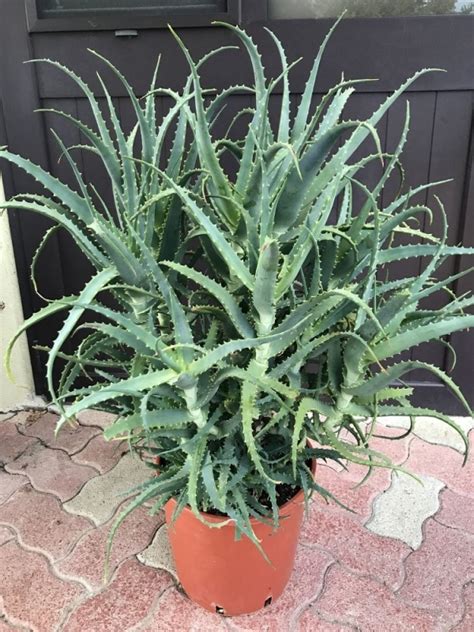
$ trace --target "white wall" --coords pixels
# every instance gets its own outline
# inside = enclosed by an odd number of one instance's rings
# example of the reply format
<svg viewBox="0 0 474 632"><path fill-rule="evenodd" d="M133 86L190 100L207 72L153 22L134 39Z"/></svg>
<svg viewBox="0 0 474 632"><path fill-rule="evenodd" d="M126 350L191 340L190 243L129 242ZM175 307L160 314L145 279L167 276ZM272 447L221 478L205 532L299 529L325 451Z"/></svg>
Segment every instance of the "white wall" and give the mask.
<svg viewBox="0 0 474 632"><path fill-rule="evenodd" d="M15 383L10 382L5 372L4 361L5 352L9 341L23 321L23 315L8 219L6 212L0 212L0 357L0 410L6 410L31 399L34 394L34 386L31 365L25 334L17 341L12 358L12 367ZM4 193L1 175L0 172L0 200L4 201Z"/></svg>

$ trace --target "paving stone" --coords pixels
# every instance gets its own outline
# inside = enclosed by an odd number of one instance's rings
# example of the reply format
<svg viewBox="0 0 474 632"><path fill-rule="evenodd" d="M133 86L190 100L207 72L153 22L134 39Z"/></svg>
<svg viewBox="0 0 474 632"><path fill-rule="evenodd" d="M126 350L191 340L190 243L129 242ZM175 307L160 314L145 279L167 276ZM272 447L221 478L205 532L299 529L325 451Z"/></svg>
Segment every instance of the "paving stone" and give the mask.
<svg viewBox="0 0 474 632"><path fill-rule="evenodd" d="M30 437L26 437L20 434L14 424L4 423L0 423L0 465L9 463L14 460L24 452L24 451L38 443L38 441Z"/></svg>
<svg viewBox="0 0 474 632"><path fill-rule="evenodd" d="M329 622L320 618L313 606L309 606L303 613L297 623L297 632L352 632L354 628L336 623Z"/></svg>
<svg viewBox="0 0 474 632"><path fill-rule="evenodd" d="M128 560L120 567L113 581L104 591L82 603L71 615L63 628L64 632L115 632L128 630L144 619L155 601L161 593L172 585L172 581L169 575L165 572L145 567L135 560Z"/></svg>
<svg viewBox="0 0 474 632"><path fill-rule="evenodd" d="M22 427L21 432L26 435L38 438L49 447L57 449L62 449L71 455L83 449L87 444L99 431L95 428L85 427L78 424L72 425L65 424L55 437L55 430L59 417L50 413L46 413L35 420L29 421Z"/></svg>
<svg viewBox="0 0 474 632"><path fill-rule="evenodd" d="M92 528L91 522L79 516L73 516L63 511L59 502L53 495L36 492L30 485L26 485L16 492L0 509L0 523L14 528L22 545L29 549L33 549L45 555L54 561L64 557L70 550L76 541L88 530Z"/></svg>
<svg viewBox="0 0 474 632"><path fill-rule="evenodd" d="M419 477L423 484L404 474L393 473L391 486L388 490L376 498L373 508L373 514L366 526L369 530L377 534L401 540L414 549L419 549L423 538L422 527L426 519L436 513L440 505L439 494L445 484L431 477L423 476Z"/></svg>
<svg viewBox="0 0 474 632"><path fill-rule="evenodd" d="M117 416L113 414L95 410L86 410L79 413L76 418L79 423L84 426L95 426L101 428L105 428L109 426L115 420Z"/></svg>
<svg viewBox="0 0 474 632"><path fill-rule="evenodd" d="M227 632L228 628L225 623L222 617L207 611L193 603L174 588L171 588L164 593L159 600L157 607L151 616L147 618L146 624L142 627L140 632Z"/></svg>
<svg viewBox="0 0 474 632"><path fill-rule="evenodd" d="M26 424L31 423L37 420L45 414L45 411L41 410L36 411L30 410L23 411L17 412L13 420L14 422L21 431Z"/></svg>
<svg viewBox="0 0 474 632"><path fill-rule="evenodd" d="M375 535L350 518L347 513L337 512L329 512L323 508L313 505L309 518L303 527L300 542L306 546L319 547L330 553L334 558L343 563L351 570L357 573L372 576L381 582L392 587L398 586L403 577L403 562L410 552L409 548L403 543L396 540Z"/></svg>
<svg viewBox="0 0 474 632"><path fill-rule="evenodd" d="M401 429L387 427L382 424L377 422L373 429L373 435L370 441L370 447L375 450L387 455L396 465L401 465L408 458L409 452L409 448L412 438L411 436L400 438L404 433L399 431Z"/></svg>
<svg viewBox="0 0 474 632"><path fill-rule="evenodd" d="M474 580L464 588L463 594L464 612L462 620L450 632L472 632L474 629Z"/></svg>
<svg viewBox="0 0 474 632"><path fill-rule="evenodd" d="M410 446L410 457L404 465L406 470L421 474L425 474L444 482L451 490L460 495L474 498L474 458L469 458L466 464L463 468L463 456L456 451L444 446L437 446L414 438ZM474 434L470 432L471 451L474 447Z"/></svg>
<svg viewBox="0 0 474 632"><path fill-rule="evenodd" d="M354 519L360 522L364 522L369 519L372 513L372 508L373 502L378 495L389 487L390 483L389 475L386 477L378 477L377 482L372 476L362 485L357 488L357 482L342 472L338 472L327 466L322 465L318 465L316 476L317 484L331 492L336 499L355 513L348 514ZM323 507L328 507L332 509L347 512L347 510L339 507L335 501L331 500L327 503L316 492L313 497L313 502Z"/></svg>
<svg viewBox="0 0 474 632"><path fill-rule="evenodd" d="M0 632L18 632L18 630L23 630L26 628L19 628L16 626L10 625L0 614Z"/></svg>
<svg viewBox="0 0 474 632"><path fill-rule="evenodd" d="M108 538L116 517L104 525L89 532L79 541L72 552L64 559L55 565L56 571L60 576L77 580L87 586L90 591L95 592L104 586L104 573L105 555ZM117 531L114 539L109 562L109 577L112 577L115 570L125 559L129 558L147 547L164 518L162 514L151 516L145 509L139 508L131 513L125 520Z"/></svg>
<svg viewBox="0 0 474 632"><path fill-rule="evenodd" d="M230 620L232 629L248 632L255 631L287 632L296 629L296 620L307 605L314 601L322 589L324 576L327 569L334 560L327 552L314 548L314 549L299 547L293 573L289 583L283 595L272 605L257 613L249 615L234 617Z"/></svg>
<svg viewBox="0 0 474 632"><path fill-rule="evenodd" d="M399 429L389 428L379 424L376 424L373 434L388 438L381 438L374 435L370 441L370 449L380 452L390 458L395 465L403 465L408 458L409 454L409 447L413 437L408 437L398 440L394 440L395 437L399 437L402 433ZM391 470L380 468L373 468L372 472L368 480L373 487L385 489L390 482ZM343 472L343 476L355 481L360 482L366 475L368 471L368 467L352 463L347 463L347 471Z"/></svg>
<svg viewBox="0 0 474 632"><path fill-rule="evenodd" d="M432 613L418 609L403 602L394 595L390 589L371 578L354 575L339 565L334 565L327 573L324 590L313 606L319 615L342 624L354 626L358 630L365 632L379 632L383 630L390 632L444 632L445 629Z"/></svg>
<svg viewBox="0 0 474 632"><path fill-rule="evenodd" d="M4 471L0 471L0 505L4 502L15 492L24 485L30 483L26 476L10 474Z"/></svg>
<svg viewBox="0 0 474 632"><path fill-rule="evenodd" d="M434 518L439 522L446 526L458 529L462 529L474 535L474 498L469 498L458 495L446 488L441 495L441 508Z"/></svg>
<svg viewBox="0 0 474 632"><path fill-rule="evenodd" d="M426 523L424 541L422 546L409 557L405 564L405 570L406 578L398 594L403 601L414 606L425 608L438 613L446 625L451 625L459 621L463 613L462 589L464 584L474 577L474 537L461 531L448 528L441 525L431 519Z"/></svg>
<svg viewBox="0 0 474 632"><path fill-rule="evenodd" d="M80 597L83 592L80 586L76 584L59 580L50 571L46 559L38 554L21 549L15 542L11 541L0 547L0 594L4 613L12 624L26 626L40 632L48 632L54 630L63 616L63 611L74 600Z"/></svg>
<svg viewBox="0 0 474 632"><path fill-rule="evenodd" d="M91 479L74 499L64 504L64 508L70 512L88 517L97 525L101 525L111 518L119 504L123 502L129 491L149 479L153 474L152 470L136 457L126 454L114 468L104 475Z"/></svg>
<svg viewBox="0 0 474 632"><path fill-rule="evenodd" d="M432 417L422 417L416 417L414 430L414 434L421 439L429 443L447 446L464 453L464 444L462 439L458 433L451 427L442 421ZM388 417L383 419L383 423L388 426L408 429L410 425L409 417ZM456 417L452 416L451 419L458 424L463 431L467 434L474 428L474 419L467 417Z"/></svg>
<svg viewBox="0 0 474 632"><path fill-rule="evenodd" d="M165 570L174 576L178 582L177 574L170 546L168 535L167 525L163 524L157 531L150 545L137 556L140 562L148 566Z"/></svg>
<svg viewBox="0 0 474 632"><path fill-rule="evenodd" d="M16 538L15 537L14 533L6 527L4 526L0 526L0 546L12 539Z"/></svg>
<svg viewBox="0 0 474 632"><path fill-rule="evenodd" d="M61 450L56 450L45 448L39 444L35 444L14 461L6 466L7 471L11 473L19 473L27 475L33 487L39 491L51 493L58 497L61 501L66 501L76 495L86 482L92 477L97 475L96 471L91 468L74 463L69 456Z"/></svg>
<svg viewBox="0 0 474 632"><path fill-rule="evenodd" d="M116 465L120 459L128 450L127 442L121 442L115 441L107 442L100 433L92 439L82 450L72 457L75 462L93 467L101 473L106 473ZM88 430L88 428L83 429Z"/></svg>

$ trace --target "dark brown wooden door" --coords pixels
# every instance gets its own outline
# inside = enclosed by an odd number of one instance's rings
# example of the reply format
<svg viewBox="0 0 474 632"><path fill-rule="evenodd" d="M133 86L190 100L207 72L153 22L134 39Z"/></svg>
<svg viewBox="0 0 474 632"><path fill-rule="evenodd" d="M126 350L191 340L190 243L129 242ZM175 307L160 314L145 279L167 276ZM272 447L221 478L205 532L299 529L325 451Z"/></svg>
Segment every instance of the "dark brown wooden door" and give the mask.
<svg viewBox="0 0 474 632"><path fill-rule="evenodd" d="M412 115L411 135L404 157L408 185L448 178L453 180L439 191L448 211L451 242L474 246L473 115L474 76L474 16L442 17L367 19L347 20L340 25L330 44L322 66L315 101L343 75L353 78L379 77L379 82L362 84L347 111L347 115L354 118L368 115L386 95L417 69L425 67L443 67L449 72L426 75L411 87L405 98L410 99ZM49 114L31 114L36 107L61 109L86 120L91 119L87 104L74 83L58 71L45 65L24 65L22 61L33 58L53 58L73 69L100 93L96 77L97 65L86 48L92 48L110 58L132 82L137 94L142 95L147 89L157 55L162 53L161 82L172 88L180 88L187 71L186 63L169 33L163 28L136 29L136 35L128 38L117 37L115 30L82 31L28 32L23 3L18 0L0 0L0 142L48 168L58 177L73 185L67 166L58 160L58 150L48 129L53 128L70 144L81 142L77 132L65 122ZM39 264L38 279L45 295L52 297L79 291L91 270L67 235L59 232L49 245ZM267 23L284 43L292 59L305 58L294 70L292 88L294 100L302 93L306 76L315 53L331 22L326 20L293 20ZM11 213L11 222L25 314L39 308L43 302L33 293L28 274L29 263L48 224L39 216L23 213ZM243 57L230 53L208 67L203 74L204 82L218 87L249 82L250 69ZM459 358L453 374L474 405L474 331L451 337ZM211 48L230 43L233 37L224 29L207 26L183 29L181 34L196 58ZM414 375L413 380L421 384L418 402L453 413L461 411L444 387L425 375ZM254 14L247 14L250 31L261 47L269 76L279 75L278 62L271 41L260 23L250 23L258 14L253 6ZM402 98L380 124L379 131L386 150L393 149L403 124L404 102ZM18 170L2 165L7 196L35 188L35 183ZM123 88L107 74L108 83L125 127L132 125L132 112ZM450 355L442 344L434 343L415 351L413 355L446 368L450 362ZM30 343L49 343L58 324L51 320L30 330ZM84 151L80 158L84 173L102 184L99 167L93 155ZM38 391L44 392L42 361L32 352ZM443 267L446 275L469 265L468 261L453 260ZM457 291L463 292L473 288L473 275L458 282ZM409 273L415 273L424 265L422 260L410 263ZM158 111L163 113L168 106L166 97L158 98ZM248 97L242 93L232 97L236 106L241 105ZM432 193L428 192L420 201L432 201ZM377 175L376 168L366 176L369 181ZM388 199L391 193L389 186L385 193Z"/></svg>

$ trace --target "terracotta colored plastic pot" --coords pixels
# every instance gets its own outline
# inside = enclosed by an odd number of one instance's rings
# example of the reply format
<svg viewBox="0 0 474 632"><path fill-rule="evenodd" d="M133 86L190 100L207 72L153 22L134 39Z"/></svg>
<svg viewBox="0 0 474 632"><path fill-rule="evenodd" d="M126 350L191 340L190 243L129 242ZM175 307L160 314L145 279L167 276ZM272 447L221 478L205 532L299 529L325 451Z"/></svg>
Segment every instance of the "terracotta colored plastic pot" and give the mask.
<svg viewBox="0 0 474 632"><path fill-rule="evenodd" d="M251 613L271 604L282 594L291 575L304 512L304 496L302 491L280 508L281 523L277 530L252 518L252 525L271 563L267 562L254 544L245 536L236 542L234 525L230 523L220 528L211 528L199 521L189 507L184 509L173 525L169 523L177 502L171 499L165 507L166 519L169 530L169 537L179 579L188 596L207 610L229 616ZM203 513L206 520L213 523L223 522L223 518ZM315 460L312 467L314 476L316 466Z"/></svg>

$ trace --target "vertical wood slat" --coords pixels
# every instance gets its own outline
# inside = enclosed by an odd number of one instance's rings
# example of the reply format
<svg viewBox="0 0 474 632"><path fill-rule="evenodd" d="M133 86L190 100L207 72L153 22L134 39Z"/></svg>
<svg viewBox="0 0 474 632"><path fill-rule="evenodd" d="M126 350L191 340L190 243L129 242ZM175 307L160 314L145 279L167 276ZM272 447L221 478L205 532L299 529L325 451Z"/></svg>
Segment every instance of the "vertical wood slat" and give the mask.
<svg viewBox="0 0 474 632"><path fill-rule="evenodd" d="M469 151L467 159L467 166L463 190L463 197L461 207L461 220L459 229L458 241L469 247L474 247L474 95L471 94L471 120L469 136ZM453 377L467 395L472 408L474 408L473 396L474 372L474 328L467 332L454 334L451 341L457 352L457 362L453 372ZM474 283L473 274L461 278L456 284L456 293L460 295L474 291ZM473 257L463 257L458 263L458 270L466 270L474 265ZM467 311L474 314L474 306Z"/></svg>
<svg viewBox="0 0 474 632"><path fill-rule="evenodd" d="M436 97L436 92L412 92L401 98L393 105L388 114L387 143L386 147L388 152L393 152L399 142L405 120L407 100L410 107L410 123L407 142L401 157L405 172L404 190L407 191L412 187L428 182L431 147ZM384 207L392 201L399 188L399 180L398 173L389 179L383 194ZM412 198L413 202L425 204L427 193L422 193Z"/></svg>
<svg viewBox="0 0 474 632"><path fill-rule="evenodd" d="M448 223L448 242L457 243L462 212L462 199L463 187L467 166L469 143L469 128L472 114L471 95L467 92L459 92L440 92L437 97L436 113L434 122L429 180L434 181L452 178L451 182L429 191L428 204L434 211L433 225L429 228L436 234L441 235L442 221L434 195L439 197L445 207ZM444 345L436 341L414 350L413 357L446 368L449 359ZM445 293L437 293L424 302L424 307L431 309L439 308L449 302L449 296ZM457 263L455 258L449 258L439 269L436 275L439 278L444 278L454 273ZM422 259L420 271L426 263Z"/></svg>

